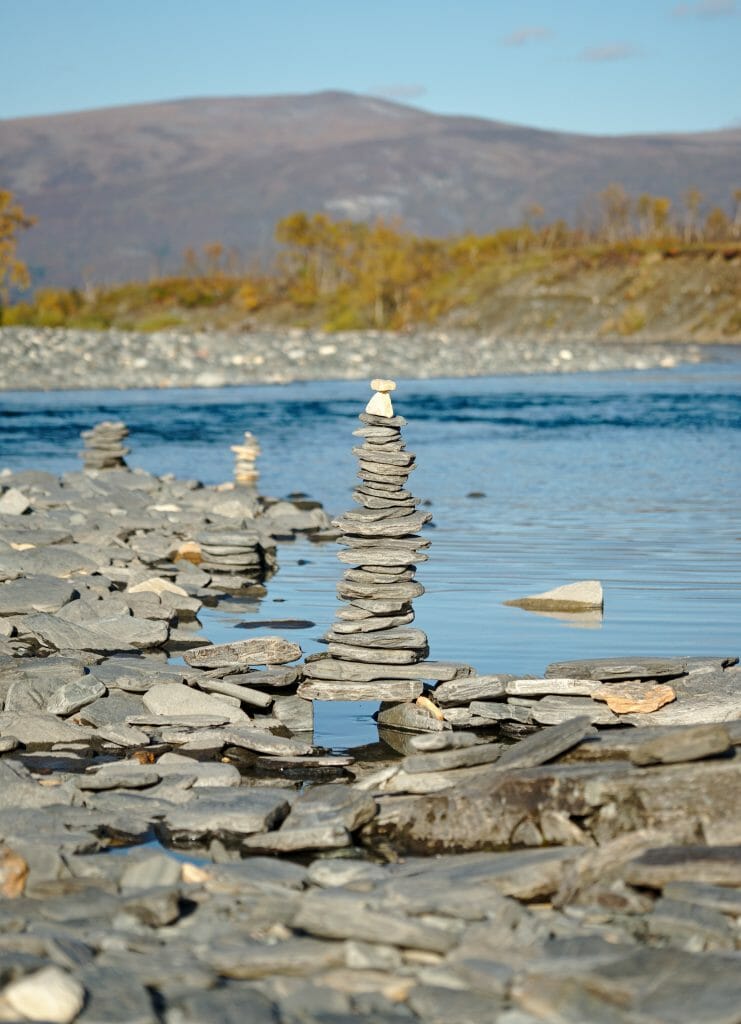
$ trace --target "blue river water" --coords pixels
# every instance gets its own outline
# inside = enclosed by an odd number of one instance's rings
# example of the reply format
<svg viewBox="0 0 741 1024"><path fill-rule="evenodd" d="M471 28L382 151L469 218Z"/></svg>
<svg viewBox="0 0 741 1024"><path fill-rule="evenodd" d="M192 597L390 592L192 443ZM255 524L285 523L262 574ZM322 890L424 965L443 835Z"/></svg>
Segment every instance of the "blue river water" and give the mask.
<svg viewBox="0 0 741 1024"><path fill-rule="evenodd" d="M409 483L434 515L428 563L420 563L417 576L428 592L415 603L417 625L428 633L432 658L466 660L482 672L541 673L549 661L630 654L740 654L741 645L741 352L724 348L710 362L655 371L441 380L399 381L394 407L408 419L405 437L419 464ZM131 428L129 464L212 483L230 479L234 460L229 448L249 428L261 441L260 491L280 497L300 490L321 501L332 514L351 507L356 468L351 451L356 420L370 393L366 382L311 382L214 390L11 393L0 395L0 467L34 467L60 472L78 468L79 433L103 418L122 417ZM260 627L245 632L237 623L287 619L311 620L314 626L288 632L308 652L320 649L317 639L330 624L337 606L335 586L342 573L334 545L297 541L280 545L280 570L268 583L268 596L259 603L226 603L203 614L204 629L214 641L257 635ZM563 621L503 605L504 601L580 579L599 579L605 590L604 616ZM345 712L358 722L368 715L361 705ZM337 734L348 727L337 719Z"/></svg>

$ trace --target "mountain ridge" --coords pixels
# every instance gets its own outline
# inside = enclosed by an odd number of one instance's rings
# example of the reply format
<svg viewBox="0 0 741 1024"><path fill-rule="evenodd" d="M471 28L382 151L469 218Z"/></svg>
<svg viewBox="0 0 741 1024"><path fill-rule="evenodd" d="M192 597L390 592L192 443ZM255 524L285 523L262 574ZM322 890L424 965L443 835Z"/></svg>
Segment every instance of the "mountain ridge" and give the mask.
<svg viewBox="0 0 741 1024"><path fill-rule="evenodd" d="M677 209L684 190L699 185L710 205L728 206L731 190L741 186L741 129L625 136L579 135L461 115L440 115L384 99L330 90L315 94L261 97L198 97L0 121L0 185L10 188L39 223L22 240L20 252L30 265L35 285L78 285L84 281L130 280L175 269L185 248L217 240L240 251L245 261L272 253L274 222L296 209L318 210L348 218L400 217L412 231L435 236L494 229L520 222L525 204L540 202L548 219L577 219L592 196L616 180L630 192L669 195Z"/></svg>

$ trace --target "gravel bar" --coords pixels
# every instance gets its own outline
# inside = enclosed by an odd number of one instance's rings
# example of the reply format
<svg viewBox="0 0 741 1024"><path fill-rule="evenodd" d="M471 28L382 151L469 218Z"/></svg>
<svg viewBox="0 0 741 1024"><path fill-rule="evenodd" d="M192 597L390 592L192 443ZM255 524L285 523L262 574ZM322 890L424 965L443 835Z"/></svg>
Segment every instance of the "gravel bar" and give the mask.
<svg viewBox="0 0 741 1024"><path fill-rule="evenodd" d="M546 340L533 338L505 339L490 333L484 335L436 330L402 334L376 331L353 331L329 335L302 329L264 330L241 334L167 331L148 334L130 332L18 327L0 329L0 390L52 390L159 387L215 387L310 380L359 379L378 374L401 378L470 377L503 374L580 372L672 367L682 362L700 362L702 347L690 344L630 342L571 337Z"/></svg>

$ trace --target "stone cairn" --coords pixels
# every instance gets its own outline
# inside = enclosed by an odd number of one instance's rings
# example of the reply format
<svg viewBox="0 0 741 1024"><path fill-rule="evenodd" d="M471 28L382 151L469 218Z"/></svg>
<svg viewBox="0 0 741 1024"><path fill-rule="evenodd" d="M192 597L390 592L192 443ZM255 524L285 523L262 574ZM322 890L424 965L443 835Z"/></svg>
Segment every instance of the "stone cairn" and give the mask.
<svg viewBox="0 0 741 1024"><path fill-rule="evenodd" d="M259 476L259 472L255 466L256 460L261 451L258 441L250 431L245 431L244 439L241 444L231 446L231 451L235 453L234 479L237 486L245 486L252 487L256 486Z"/></svg>
<svg viewBox="0 0 741 1024"><path fill-rule="evenodd" d="M424 632L408 625L415 619L411 601L425 590L414 578L416 562L428 560L420 551L430 544L417 533L432 515L416 510L420 500L404 487L414 465L415 455L406 451L401 431L407 420L394 414L390 394L397 387L393 381L376 379L370 383L375 393L359 418L363 426L353 433L364 441L352 450L359 460L360 484L352 494L359 507L346 512L332 523L342 531L337 541L348 549L337 556L348 566L337 589L338 597L349 603L337 613L337 621L323 639L328 643L327 653L308 657L304 666L301 695L309 699L408 701L420 695L426 672L422 663L428 653L428 639Z"/></svg>
<svg viewBox="0 0 741 1024"><path fill-rule="evenodd" d="M116 468L126 467L124 457L131 450L123 446L123 439L129 435L129 430L123 421L104 421L99 423L92 428L81 433L84 444L84 449L80 454L85 470L96 470Z"/></svg>

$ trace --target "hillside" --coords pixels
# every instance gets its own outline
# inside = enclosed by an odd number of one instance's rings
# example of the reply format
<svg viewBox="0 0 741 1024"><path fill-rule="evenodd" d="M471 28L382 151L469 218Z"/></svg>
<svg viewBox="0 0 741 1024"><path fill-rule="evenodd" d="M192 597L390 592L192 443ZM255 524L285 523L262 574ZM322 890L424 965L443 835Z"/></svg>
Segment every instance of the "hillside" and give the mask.
<svg viewBox="0 0 741 1024"><path fill-rule="evenodd" d="M740 186L741 129L691 135L596 137L549 132L474 118L435 115L406 106L347 93L330 92L304 96L188 100L0 122L0 184L12 190L39 224L23 238L19 252L29 264L35 285L77 285L84 281L125 281L176 270L185 247L215 240L238 249L244 259L271 252L274 224L295 209L319 210L350 219L400 216L415 233L442 237L475 228L479 233L520 222L525 204L539 202L548 221L562 217L574 223L590 197L615 180L634 196L644 192L667 195L679 206L684 189L699 185L709 205L728 206L731 191Z"/></svg>

